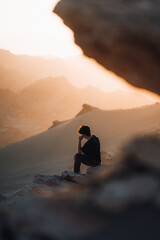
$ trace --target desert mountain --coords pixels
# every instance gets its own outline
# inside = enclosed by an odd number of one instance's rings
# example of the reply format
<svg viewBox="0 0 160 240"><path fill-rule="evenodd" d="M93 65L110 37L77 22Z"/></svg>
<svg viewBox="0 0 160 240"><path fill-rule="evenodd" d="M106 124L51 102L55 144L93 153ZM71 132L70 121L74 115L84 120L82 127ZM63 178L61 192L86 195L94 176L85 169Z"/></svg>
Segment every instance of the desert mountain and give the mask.
<svg viewBox="0 0 160 240"><path fill-rule="evenodd" d="M119 91L108 93L102 91L96 88L91 86L87 86L86 88L77 88L70 83L64 76L60 76L52 79L52 77L38 80L36 81L28 87L22 90L19 95L19 100L24 103L31 108L36 112L44 113L49 114L52 119L65 120L68 118L72 118L81 108L82 104L86 103L102 109L118 109L131 108L153 103L153 101L138 93L131 92Z"/></svg>
<svg viewBox="0 0 160 240"><path fill-rule="evenodd" d="M65 67L61 60L56 58L54 59L47 59L40 57L31 56L25 55L16 55L6 50L0 49L0 65L7 69L12 69L16 70L24 75L28 76L28 74L30 74L34 80L41 78L44 78L50 76L56 76L60 74L60 73L63 74L63 68L65 68Z"/></svg>
<svg viewBox="0 0 160 240"><path fill-rule="evenodd" d="M6 88L15 92L15 93L18 92L29 85L35 80L33 76L30 74L29 73L25 74L24 74L17 70L13 69L8 69L0 65L0 88L4 89Z"/></svg>
<svg viewBox="0 0 160 240"><path fill-rule="evenodd" d="M15 93L8 89L1 89L0 87L0 107L1 115L3 110L8 111L14 111L13 106L16 102L17 98L17 95Z"/></svg>
<svg viewBox="0 0 160 240"><path fill-rule="evenodd" d="M41 79L36 81L31 85L20 92L19 97L19 101L24 103L24 106L25 104L27 110L32 109L36 115L36 113L39 113L42 117L46 114L45 118L49 120L49 121L58 119L59 120L64 120L68 118L73 117L76 111L76 108L81 105L80 100L78 106L78 99L76 96L77 91L78 93L78 89L73 86L64 76L61 77Z"/></svg>
<svg viewBox="0 0 160 240"><path fill-rule="evenodd" d="M2 69L3 74L3 78L6 79L5 84L9 81L11 84L11 88L8 84L7 87L14 91L15 88L22 88L21 84L25 82L26 86L27 86L33 82L38 79L44 79L50 77L65 76L70 82L76 86L81 87L86 87L86 83L91 83L92 84L97 81L97 76L99 80L98 86L101 85L101 81L107 81L109 87L105 90L110 92L110 83L117 85L118 83L116 76L113 76L107 72L105 72L93 62L81 56L64 59L53 58L49 59L42 57L23 55L16 55L6 50L0 49L0 65ZM130 107L140 106L145 104L142 104L142 97L138 96L136 103ZM10 72L8 77L14 78L16 87L12 85L14 84L8 79L6 69ZM20 85L16 83L16 77L18 82L21 75L22 77ZM130 88L125 86L124 89L130 91ZM85 90L87 91L90 90L90 87ZM138 106L138 100L140 100L140 104ZM126 107L126 104L123 100L123 102ZM97 89L95 87L95 92ZM113 107L115 105L113 102ZM5 71L6 76L4 74ZM93 88L91 91L93 92ZM144 103L147 104L147 102Z"/></svg>
<svg viewBox="0 0 160 240"><path fill-rule="evenodd" d="M74 117L79 111L84 112L88 111L88 105L94 106L103 109L120 109L144 105L153 103L153 101L138 93L117 91L116 92L106 93L92 86L88 86L85 88L78 88L74 86L63 76L51 77L37 80L29 86L25 88L18 93L15 93L8 89L0 89L0 110L1 114L0 118L1 132L1 136L0 147L23 139L26 137L32 136L41 132L49 128L54 121L53 126L56 124L55 121L66 121L66 120ZM81 106L86 103L85 107L81 111ZM10 132L14 133L10 138ZM16 132L18 133L18 137L17 139ZM19 134L19 130L23 134Z"/></svg>
<svg viewBox="0 0 160 240"><path fill-rule="evenodd" d="M37 174L55 174L66 168L71 167L73 163L73 155L76 153L78 140L77 131L80 124L87 124L91 127L92 133L98 136L101 142L101 150L109 151L108 150L120 148L123 143L138 134L144 135L154 131L158 131L160 124L159 118L160 114L160 104L157 104L129 110L119 110L105 111L98 109L94 109L86 113L82 114L40 134L31 137L19 142L12 144L0 149L0 169L1 193L17 189L19 187L30 182L33 176Z"/></svg>

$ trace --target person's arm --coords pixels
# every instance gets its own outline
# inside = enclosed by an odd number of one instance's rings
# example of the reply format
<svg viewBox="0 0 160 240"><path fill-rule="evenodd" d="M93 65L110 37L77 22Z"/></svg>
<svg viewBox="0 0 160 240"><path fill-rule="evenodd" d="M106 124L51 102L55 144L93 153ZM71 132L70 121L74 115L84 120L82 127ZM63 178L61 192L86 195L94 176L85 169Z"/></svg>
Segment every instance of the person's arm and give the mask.
<svg viewBox="0 0 160 240"><path fill-rule="evenodd" d="M82 150L81 149L81 142L83 138L81 135L79 138L78 149L78 153L82 153L83 154Z"/></svg>

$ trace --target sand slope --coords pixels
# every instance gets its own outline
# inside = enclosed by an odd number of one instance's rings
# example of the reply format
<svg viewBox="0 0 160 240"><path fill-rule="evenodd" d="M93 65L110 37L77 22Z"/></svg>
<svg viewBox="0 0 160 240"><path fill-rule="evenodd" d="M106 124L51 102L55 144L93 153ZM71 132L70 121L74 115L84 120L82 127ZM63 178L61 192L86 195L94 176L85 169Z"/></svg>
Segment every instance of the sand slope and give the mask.
<svg viewBox="0 0 160 240"><path fill-rule="evenodd" d="M73 155L76 154L78 141L77 128L82 124L87 124L91 126L92 132L100 138L102 150L109 150L118 148L126 141L137 134L144 134L160 128L160 123L159 119L160 113L160 104L153 104L155 105L129 110L123 110L105 111L97 109L94 109L84 114L82 114L55 127L47 131L24 140L0 149L0 180L1 184L0 189L0 193L7 192L18 188L31 181L32 177L37 174L55 174L72 165L73 159Z"/></svg>

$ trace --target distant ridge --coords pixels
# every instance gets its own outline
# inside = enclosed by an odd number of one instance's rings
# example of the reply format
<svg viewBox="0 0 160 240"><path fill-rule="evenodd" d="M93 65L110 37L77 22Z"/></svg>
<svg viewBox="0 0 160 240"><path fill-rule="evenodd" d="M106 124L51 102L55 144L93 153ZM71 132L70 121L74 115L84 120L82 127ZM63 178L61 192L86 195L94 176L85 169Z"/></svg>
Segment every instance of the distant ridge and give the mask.
<svg viewBox="0 0 160 240"><path fill-rule="evenodd" d="M2 49L0 49L0 65L7 69L14 69L27 76L29 73L32 77L33 81L40 78L45 78L51 76L55 77L61 73L62 75L66 72L65 66L62 60L57 58L51 59L46 59L42 57L38 56L20 55L16 55L6 50Z"/></svg>
<svg viewBox="0 0 160 240"><path fill-rule="evenodd" d="M92 106L87 104L83 104L82 107L82 108L78 114L77 113L76 117L88 112L90 112L90 111L98 109L98 108Z"/></svg>

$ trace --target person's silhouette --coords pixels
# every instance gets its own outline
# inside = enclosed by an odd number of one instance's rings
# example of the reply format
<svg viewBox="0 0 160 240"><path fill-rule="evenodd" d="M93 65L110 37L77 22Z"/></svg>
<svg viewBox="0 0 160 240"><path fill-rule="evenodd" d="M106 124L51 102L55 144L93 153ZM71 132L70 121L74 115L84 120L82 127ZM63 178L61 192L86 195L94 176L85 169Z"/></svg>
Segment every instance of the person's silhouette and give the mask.
<svg viewBox="0 0 160 240"><path fill-rule="evenodd" d="M78 148L78 152L74 157L74 171L75 173L79 173L81 164L82 163L88 166L97 166L101 164L100 144L100 142L98 138L94 135L91 135L90 129L89 126L85 125L81 125L78 130L77 133L82 135L79 138ZM83 145L85 146L81 147L81 142L83 138L87 139L88 141Z"/></svg>

